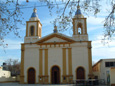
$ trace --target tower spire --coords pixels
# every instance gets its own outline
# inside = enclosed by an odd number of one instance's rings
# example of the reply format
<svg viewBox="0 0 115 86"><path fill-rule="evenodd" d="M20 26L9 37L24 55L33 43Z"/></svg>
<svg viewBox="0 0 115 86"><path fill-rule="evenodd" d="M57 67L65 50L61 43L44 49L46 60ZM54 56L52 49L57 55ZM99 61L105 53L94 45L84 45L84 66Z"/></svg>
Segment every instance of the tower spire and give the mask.
<svg viewBox="0 0 115 86"><path fill-rule="evenodd" d="M35 6L34 7L33 12L31 16L30 21L39 21L38 15L37 14L37 10Z"/></svg>
<svg viewBox="0 0 115 86"><path fill-rule="evenodd" d="M57 33L58 32L57 27L58 26L54 25L54 31L53 29L54 33Z"/></svg>
<svg viewBox="0 0 115 86"><path fill-rule="evenodd" d="M80 0L78 0L78 5L79 7Z"/></svg>
<svg viewBox="0 0 115 86"><path fill-rule="evenodd" d="M34 7L33 12L37 13L36 4L34 4Z"/></svg>
<svg viewBox="0 0 115 86"><path fill-rule="evenodd" d="M75 13L75 16L73 17L81 18L85 17L82 15L79 3L80 3L80 0L78 0L78 4L77 9Z"/></svg>

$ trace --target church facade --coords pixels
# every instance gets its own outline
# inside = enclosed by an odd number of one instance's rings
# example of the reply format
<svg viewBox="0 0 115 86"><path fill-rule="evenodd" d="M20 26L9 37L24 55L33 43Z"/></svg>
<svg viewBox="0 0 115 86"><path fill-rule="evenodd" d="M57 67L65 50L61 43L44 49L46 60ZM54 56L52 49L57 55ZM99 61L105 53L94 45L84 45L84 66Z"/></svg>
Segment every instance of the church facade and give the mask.
<svg viewBox="0 0 115 86"><path fill-rule="evenodd" d="M29 21L26 22L26 35L24 39L24 43L21 44L21 66L20 83L31 84L37 84L35 83L44 84L55 84L72 83L73 80L82 79L87 79L92 78L92 60L91 45L91 41L88 40L87 27L87 22L85 17L81 14L80 8L78 5L77 10L73 19L73 36L71 37L65 35L60 33L58 33L56 25L54 28L54 32L44 37L41 36L42 32L42 25L39 19L37 14L37 10L34 8L32 15Z"/></svg>

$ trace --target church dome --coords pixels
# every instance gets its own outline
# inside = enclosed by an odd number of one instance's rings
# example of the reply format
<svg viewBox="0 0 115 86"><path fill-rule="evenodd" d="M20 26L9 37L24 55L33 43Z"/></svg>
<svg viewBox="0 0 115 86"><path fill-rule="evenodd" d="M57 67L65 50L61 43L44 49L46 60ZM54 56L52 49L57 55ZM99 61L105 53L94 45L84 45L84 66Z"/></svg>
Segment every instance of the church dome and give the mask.
<svg viewBox="0 0 115 86"><path fill-rule="evenodd" d="M37 9L35 8L34 7L33 12L31 16L30 21L38 21L39 19L37 13Z"/></svg>
<svg viewBox="0 0 115 86"><path fill-rule="evenodd" d="M77 6L77 11L75 12L75 16L73 17L80 18L84 18L84 17L81 12L80 7L81 6Z"/></svg>
<svg viewBox="0 0 115 86"><path fill-rule="evenodd" d="M33 12L31 16L31 18L34 17L38 17L37 13Z"/></svg>
<svg viewBox="0 0 115 86"><path fill-rule="evenodd" d="M76 13L75 11L75 15L81 15L82 14L80 9L77 9Z"/></svg>

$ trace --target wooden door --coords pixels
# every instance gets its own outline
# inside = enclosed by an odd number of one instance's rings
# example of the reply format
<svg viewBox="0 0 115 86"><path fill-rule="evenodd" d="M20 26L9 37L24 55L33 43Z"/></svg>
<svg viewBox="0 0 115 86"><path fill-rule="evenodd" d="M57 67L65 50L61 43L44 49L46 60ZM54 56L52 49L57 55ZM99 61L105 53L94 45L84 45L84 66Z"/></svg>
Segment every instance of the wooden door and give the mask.
<svg viewBox="0 0 115 86"><path fill-rule="evenodd" d="M35 84L35 70L32 68L31 67L28 71L28 84Z"/></svg>
<svg viewBox="0 0 115 86"><path fill-rule="evenodd" d="M55 65L52 69L52 73L51 71L52 75L51 73L52 84L59 84L60 82L60 71L58 67L56 66Z"/></svg>
<svg viewBox="0 0 115 86"><path fill-rule="evenodd" d="M77 70L77 74L75 75L77 75L77 79L85 79L85 72L83 68L81 67L80 66Z"/></svg>
<svg viewBox="0 0 115 86"><path fill-rule="evenodd" d="M75 83L81 84L79 83L83 84L84 82L85 76L85 72L83 68L81 67L79 67L76 72L76 78L79 80Z"/></svg>

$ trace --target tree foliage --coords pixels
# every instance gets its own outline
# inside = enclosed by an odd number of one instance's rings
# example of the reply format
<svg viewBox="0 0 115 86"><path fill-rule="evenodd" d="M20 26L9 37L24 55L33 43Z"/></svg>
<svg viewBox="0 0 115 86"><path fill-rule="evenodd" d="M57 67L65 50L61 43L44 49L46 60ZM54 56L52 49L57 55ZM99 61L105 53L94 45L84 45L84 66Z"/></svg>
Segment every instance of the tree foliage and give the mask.
<svg viewBox="0 0 115 86"><path fill-rule="evenodd" d="M113 0L39 0L39 1L47 3L48 9L49 7L49 12L51 13L53 8L57 8L56 12L58 15L59 16L55 19L54 24L58 23L57 24L57 25L59 28L59 30L65 30L71 27L70 26L70 25L72 21L73 16L73 12L74 14L76 10L78 4L80 4L80 6L82 10L85 15L92 14L95 16L101 11L103 10L107 10L105 9L101 9L101 8L103 5L103 3L109 4L111 7L111 9L109 9L109 13L110 14L106 15L103 25L105 30L103 31L105 31L104 34L104 39L111 40L111 37L114 36L115 32L115 1ZM63 2L64 6L59 6L61 2L62 4ZM54 5L51 4L56 4Z"/></svg>
<svg viewBox="0 0 115 86"><path fill-rule="evenodd" d="M21 5L18 4L18 2L16 2L13 0L4 0L0 1L0 46L1 44L4 48L5 47L9 44L4 44L4 37L10 33L11 32L13 32L16 36L20 37L19 34L19 32L17 30L20 28L16 25L20 24L24 24L22 22L23 17L22 19L22 14L23 14L19 8ZM14 6L13 10L11 7L10 9L10 6Z"/></svg>
<svg viewBox="0 0 115 86"><path fill-rule="evenodd" d="M103 3L100 3L101 1L105 3L109 3L109 4L111 7L110 11L109 9L109 13L105 19L104 23L103 25L105 29L104 38L110 40L113 35L114 35L115 31L115 1L113 0L35 0L39 2L37 3L42 3L47 5L47 6L49 10L51 16L53 12L52 12L54 8L56 9L55 11L57 15L57 17L53 22L53 24L58 26L58 30L67 30L71 25L72 19L77 8L78 2L79 2L81 8L83 13L86 15L90 14L97 15L101 10L102 12L101 6L102 8ZM23 19L22 17L23 13L21 11L20 7L22 7L22 5L18 3L18 0L4 0L0 1L0 45L3 45L4 41L4 37L12 31L13 31L16 36L19 36L19 32L17 30L20 28L16 26L19 24L22 24ZM12 5L14 5L14 8L12 9L10 9L11 4ZM29 0L25 0L25 2L29 2Z"/></svg>
<svg viewBox="0 0 115 86"><path fill-rule="evenodd" d="M20 74L20 61L19 63L18 59L7 59L5 62L7 66L7 70L10 71L12 76L15 76Z"/></svg>

